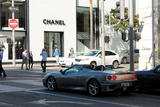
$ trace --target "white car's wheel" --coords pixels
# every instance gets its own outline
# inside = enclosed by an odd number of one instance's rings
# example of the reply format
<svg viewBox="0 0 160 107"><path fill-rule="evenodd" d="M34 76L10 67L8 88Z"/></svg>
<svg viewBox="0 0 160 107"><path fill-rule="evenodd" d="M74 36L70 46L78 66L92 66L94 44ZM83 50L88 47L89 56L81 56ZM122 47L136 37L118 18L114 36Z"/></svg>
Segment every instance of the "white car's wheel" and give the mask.
<svg viewBox="0 0 160 107"><path fill-rule="evenodd" d="M114 61L112 65L112 69L113 68L115 69L119 67L119 65L118 61Z"/></svg>
<svg viewBox="0 0 160 107"><path fill-rule="evenodd" d="M124 64L127 64L127 58L125 56L122 60L123 65Z"/></svg>
<svg viewBox="0 0 160 107"><path fill-rule="evenodd" d="M91 69L95 69L97 67L97 63L94 61L93 60L90 64Z"/></svg>

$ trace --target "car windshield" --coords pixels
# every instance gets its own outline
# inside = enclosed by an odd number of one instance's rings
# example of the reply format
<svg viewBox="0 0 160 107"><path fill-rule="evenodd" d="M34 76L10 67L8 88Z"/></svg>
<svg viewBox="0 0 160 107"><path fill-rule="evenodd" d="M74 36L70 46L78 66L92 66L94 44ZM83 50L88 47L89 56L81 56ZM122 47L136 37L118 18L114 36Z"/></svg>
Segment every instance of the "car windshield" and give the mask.
<svg viewBox="0 0 160 107"><path fill-rule="evenodd" d="M98 53L100 52L98 51L91 51L87 53L86 52L85 56L93 56L97 54Z"/></svg>

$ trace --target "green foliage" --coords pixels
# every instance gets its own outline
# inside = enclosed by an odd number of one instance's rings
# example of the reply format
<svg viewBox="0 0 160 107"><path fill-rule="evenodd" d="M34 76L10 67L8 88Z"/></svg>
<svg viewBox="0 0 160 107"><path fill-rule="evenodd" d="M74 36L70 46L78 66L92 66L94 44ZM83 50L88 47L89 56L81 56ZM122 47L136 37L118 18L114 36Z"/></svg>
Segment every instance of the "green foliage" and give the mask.
<svg viewBox="0 0 160 107"><path fill-rule="evenodd" d="M128 8L125 8L125 15L124 13L125 19L121 20L120 19L120 12L116 10L118 9L111 9L110 14L111 25L113 25L116 31L119 31L117 30L122 31L128 28L129 28L129 23L128 12ZM137 14L135 15L134 16L134 30L137 30L139 27L139 15ZM106 17L106 20L109 25L109 15L104 16Z"/></svg>

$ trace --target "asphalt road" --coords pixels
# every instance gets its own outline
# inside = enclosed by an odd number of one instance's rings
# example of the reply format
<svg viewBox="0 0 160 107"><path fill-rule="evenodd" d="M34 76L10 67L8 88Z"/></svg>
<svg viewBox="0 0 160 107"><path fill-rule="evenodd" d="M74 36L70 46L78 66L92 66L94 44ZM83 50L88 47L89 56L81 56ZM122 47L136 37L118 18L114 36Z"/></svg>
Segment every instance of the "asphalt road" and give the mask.
<svg viewBox="0 0 160 107"><path fill-rule="evenodd" d="M7 78L1 78L0 76L0 107L83 107L107 107L105 106L112 107L159 107L160 101L160 94L132 93L131 93L127 95L121 95L119 96L108 93L103 93L101 96L97 97L93 97L89 96L86 92L69 90L59 90L55 92L51 92L46 89L46 88L42 86L42 79L45 74L40 71L36 70L31 71L11 70L7 70ZM57 72L55 68L54 70L49 70L46 72Z"/></svg>

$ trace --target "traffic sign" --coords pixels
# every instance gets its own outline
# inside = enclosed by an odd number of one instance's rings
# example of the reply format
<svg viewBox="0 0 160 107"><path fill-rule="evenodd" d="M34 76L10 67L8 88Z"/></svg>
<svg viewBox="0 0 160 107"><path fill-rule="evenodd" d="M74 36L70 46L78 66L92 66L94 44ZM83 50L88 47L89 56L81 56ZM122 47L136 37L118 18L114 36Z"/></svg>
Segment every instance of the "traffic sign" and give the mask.
<svg viewBox="0 0 160 107"><path fill-rule="evenodd" d="M9 27L13 29L14 29L18 27L18 23L19 23L18 19L9 19L8 24Z"/></svg>

